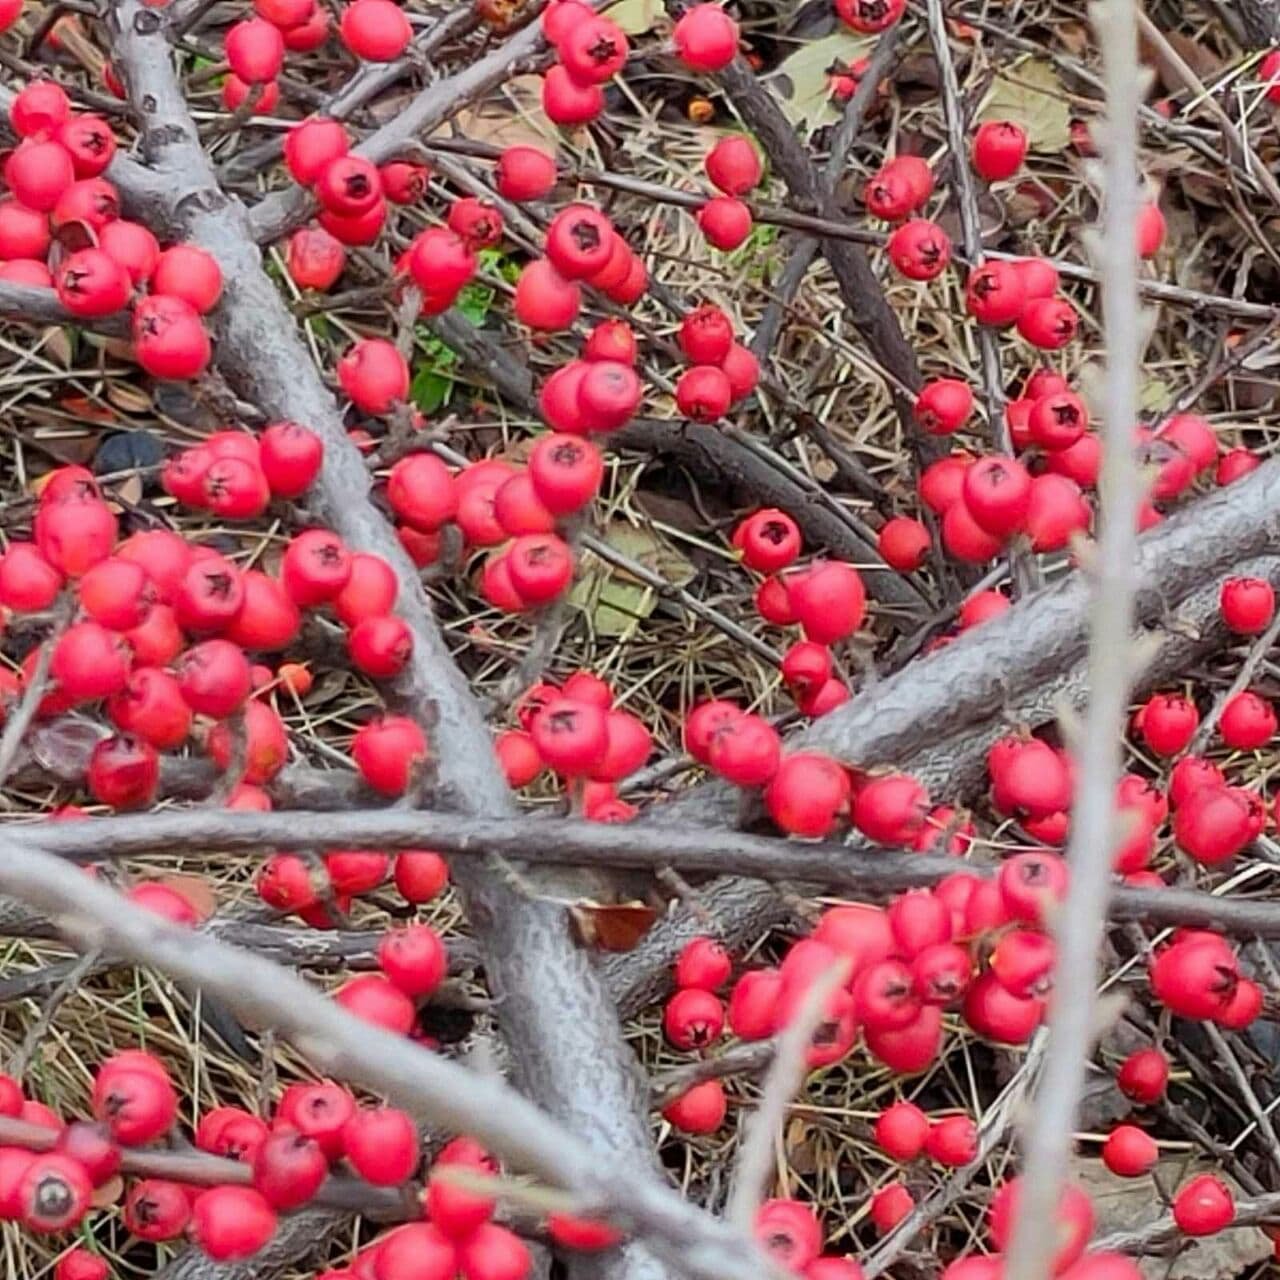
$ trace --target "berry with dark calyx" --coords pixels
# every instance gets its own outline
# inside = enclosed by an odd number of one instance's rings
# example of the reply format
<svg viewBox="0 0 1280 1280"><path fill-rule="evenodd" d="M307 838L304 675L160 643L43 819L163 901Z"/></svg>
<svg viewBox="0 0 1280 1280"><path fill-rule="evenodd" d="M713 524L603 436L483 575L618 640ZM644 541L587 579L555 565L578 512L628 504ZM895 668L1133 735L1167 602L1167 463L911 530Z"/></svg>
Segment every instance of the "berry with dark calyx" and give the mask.
<svg viewBox="0 0 1280 1280"><path fill-rule="evenodd" d="M873 34L883 31L897 22L905 11L905 0L835 0L836 12L843 21L854 30L862 33Z"/></svg>
<svg viewBox="0 0 1280 1280"><path fill-rule="evenodd" d="M183 1184L156 1178L147 1178L134 1183L127 1196L122 1215L124 1224L133 1234L146 1241L157 1242L175 1239L183 1233L190 1219L191 1203Z"/></svg>
<svg viewBox="0 0 1280 1280"><path fill-rule="evenodd" d="M724 1024L724 1009L720 1002L711 992L697 988L683 988L673 995L664 1008L663 1025L668 1039L675 1047L685 1050L699 1050L707 1047L719 1038Z"/></svg>
<svg viewBox="0 0 1280 1280"><path fill-rule="evenodd" d="M109 255L97 248L88 248L72 253L63 260L55 273L55 286L59 300L73 315L83 318L95 318L105 316L125 308L132 292L132 283L126 271Z"/></svg>
<svg viewBox="0 0 1280 1280"><path fill-rule="evenodd" d="M972 389L967 382L952 378L939 378L926 383L917 395L913 410L916 421L931 434L940 435L949 434L962 427L972 412L974 401Z"/></svg>
<svg viewBox="0 0 1280 1280"><path fill-rule="evenodd" d="M1026 302L1023 281L1013 264L1004 260L995 260L980 266L970 272L966 285L966 304L968 312L981 324L994 327L1003 327L1016 322Z"/></svg>
<svg viewBox="0 0 1280 1280"><path fill-rule="evenodd" d="M894 267L906 278L916 281L927 281L936 278L948 265L951 255L951 241L941 227L925 219L911 219L895 229L886 244L886 251Z"/></svg>
<svg viewBox="0 0 1280 1280"><path fill-rule="evenodd" d="M580 84L601 84L619 72L625 64L629 51L629 43L624 32L609 18L588 13L584 20L571 24L557 45L561 63L573 80Z"/></svg>
<svg viewBox="0 0 1280 1280"><path fill-rule="evenodd" d="M135 1146L151 1142L167 1133L176 1119L177 1098L167 1076L162 1072L121 1067L112 1071L108 1062L99 1072L95 1081L92 1098L95 1117L108 1128L114 1140L125 1146Z"/></svg>
<svg viewBox="0 0 1280 1280"><path fill-rule="evenodd" d="M726 414L733 400L733 391L727 375L719 368L711 365L698 365L686 370L679 379L676 386L676 402L681 414L694 421L705 423L713 422Z"/></svg>
<svg viewBox="0 0 1280 1280"><path fill-rule="evenodd" d="M765 1201L756 1211L751 1231L757 1241L773 1259L792 1272L801 1272L818 1256L822 1243L822 1228L812 1209L798 1200L779 1198Z"/></svg>
<svg viewBox="0 0 1280 1280"><path fill-rule="evenodd" d="M78 1223L89 1209L93 1186L82 1165L71 1157L56 1151L37 1155L26 1168L18 1188L21 1222L29 1230L38 1234L51 1234L66 1230Z"/></svg>
<svg viewBox="0 0 1280 1280"><path fill-rule="evenodd" d="M771 508L757 511L739 524L733 534L733 544L741 553L743 561L748 567L762 573L775 573L790 566L798 557L802 549L802 537L796 521L788 514L778 509Z"/></svg>
<svg viewBox="0 0 1280 1280"><path fill-rule="evenodd" d="M1161 756L1171 756L1179 753L1189 744L1199 725L1199 715L1194 704L1182 694L1154 694L1139 710L1135 718L1135 727L1149 749Z"/></svg>

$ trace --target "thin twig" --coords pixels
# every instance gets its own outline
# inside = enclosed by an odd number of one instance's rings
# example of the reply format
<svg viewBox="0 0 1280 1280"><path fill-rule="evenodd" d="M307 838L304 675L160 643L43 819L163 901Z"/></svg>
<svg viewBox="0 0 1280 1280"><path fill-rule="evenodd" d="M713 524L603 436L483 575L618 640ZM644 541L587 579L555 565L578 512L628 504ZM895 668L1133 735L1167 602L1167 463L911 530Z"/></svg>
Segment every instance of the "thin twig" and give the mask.
<svg viewBox="0 0 1280 1280"><path fill-rule="evenodd" d="M1102 534L1098 551L1089 645L1089 691L1068 855L1072 881L1056 927L1058 954L1046 1065L1027 1139L1021 1204L1007 1259L1006 1280L1038 1280L1048 1273L1057 1235L1045 1225L1055 1221L1095 1027L1097 959L1102 941L1112 877L1111 859L1116 837L1115 790L1123 765L1123 740L1129 688L1134 675L1131 643L1137 584L1135 570L1136 522L1140 490L1130 434L1137 417L1144 320L1137 292L1136 223L1139 208L1137 118L1143 83L1137 55L1136 0L1104 0L1093 7L1107 80L1108 108L1105 224L1100 250L1104 271L1102 299L1107 355L1104 391Z"/></svg>

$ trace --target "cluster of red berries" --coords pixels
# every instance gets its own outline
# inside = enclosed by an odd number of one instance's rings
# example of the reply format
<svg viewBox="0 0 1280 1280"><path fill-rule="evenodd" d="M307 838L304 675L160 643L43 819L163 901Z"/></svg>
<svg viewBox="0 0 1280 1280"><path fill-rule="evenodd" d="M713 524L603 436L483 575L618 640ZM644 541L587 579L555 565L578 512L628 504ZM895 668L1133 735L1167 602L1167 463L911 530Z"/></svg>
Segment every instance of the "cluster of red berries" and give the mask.
<svg viewBox="0 0 1280 1280"><path fill-rule="evenodd" d="M733 405L739 403L754 391L759 379L759 364L751 350L735 340L732 320L718 307L708 303L694 308L683 317L677 336L681 350L691 364L678 379L675 390L676 405L682 416L697 422L709 423L723 417Z"/></svg>
<svg viewBox="0 0 1280 1280"><path fill-rule="evenodd" d="M625 32L608 17L597 14L585 0L550 0L541 17L542 32L557 54L557 61L545 72L542 85L542 107L549 120L558 125L571 127L594 122L605 109L604 85L624 68L631 49ZM737 52L739 37L737 24L718 4L704 3L693 5L677 22L672 34L672 46L684 64L694 71L713 72L725 67Z"/></svg>
<svg viewBox="0 0 1280 1280"><path fill-rule="evenodd" d="M895 1072L915 1075L935 1060L943 1039L943 1009L955 1008L978 1035L1005 1044L1024 1044L1041 1022L1055 958L1054 943L1042 929L1049 908L1065 894L1067 873L1060 857L1044 852L1014 855L992 880L958 871L931 888L898 895L886 909L854 904L828 908L810 935L793 943L778 967L744 971L733 987L726 1010L713 992L729 977L729 960L711 939L695 939L681 955L676 972L680 988L664 1010L664 1030L676 1048L706 1050L727 1027L742 1040L761 1040L777 1034L795 1019L818 982L842 965L846 978L827 996L805 1061L814 1070L845 1059L861 1038L869 1052ZM697 1084L669 1104L664 1114L675 1126L697 1134L713 1131L723 1119L726 1100L719 1080ZM960 1118L939 1123L930 1156L944 1163L965 1163L970 1158L972 1123ZM927 1125L916 1150L897 1158L909 1159L926 1148ZM935 838L948 828L933 826Z"/></svg>
<svg viewBox="0 0 1280 1280"><path fill-rule="evenodd" d="M252 1257L275 1235L279 1213L299 1209L315 1197L335 1168L343 1167L375 1188L411 1185L421 1165L420 1137L411 1116L395 1108L362 1105L341 1085L325 1082L287 1086L269 1123L242 1108L220 1105L201 1117L194 1136L194 1149L247 1166L245 1180L205 1187L156 1176L139 1177L130 1184L121 1209L122 1224L138 1239L156 1243L189 1236L210 1258L220 1262ZM178 1099L165 1068L152 1054L127 1050L108 1059L96 1073L91 1100L95 1120L67 1122L49 1108L25 1098L16 1080L0 1076L0 1114L37 1127L44 1135L37 1143L0 1147L0 1216L44 1235L73 1230L93 1208L95 1191L118 1173L124 1149L146 1148L167 1138L177 1122ZM420 1196L422 1220L385 1233L359 1254L360 1272L382 1280L440 1276L440 1280L523 1280L529 1269L528 1252L517 1236L490 1221L497 1201L449 1179L453 1169L486 1179L498 1173L497 1162L474 1140L464 1137L451 1140L438 1154ZM559 1242L571 1247L601 1248L619 1237L600 1224L564 1217L547 1225ZM59 1261L57 1280L104 1280L110 1272L104 1260L85 1249L72 1249Z"/></svg>
<svg viewBox="0 0 1280 1280"><path fill-rule="evenodd" d="M639 718L614 706L614 691L605 679L583 670L569 676L560 686L545 680L524 691L516 705L515 714L520 727L501 732L494 745L509 785L519 788L529 785L546 769L550 769L569 787L576 811L589 821L625 822L635 815L635 808L617 797L617 785L645 764L653 748L650 732Z"/></svg>
<svg viewBox="0 0 1280 1280"><path fill-rule="evenodd" d="M558 212L547 228L544 257L532 260L523 269L516 288L514 307L515 318L532 329L546 331L568 329L577 317L582 304L581 283L599 289L614 301L630 307L644 294L648 284L647 271L605 213L586 203L573 203Z"/></svg>
<svg viewBox="0 0 1280 1280"><path fill-rule="evenodd" d="M430 171L424 165L396 159L380 167L350 150L350 137L341 122L322 116L308 118L293 126L285 139L284 156L290 175L301 185L310 187L320 205L319 224L328 237L320 240L313 229L295 235L288 250L291 267L297 267L306 286L326 289L340 273L346 256L333 246L368 245L376 240L388 216L388 204L412 205L424 195ZM399 14L391 0L357 0L345 10L348 15L362 5L382 5ZM472 261L468 273L458 286L466 283L475 269ZM412 262L414 244L405 256ZM466 255L459 252L459 258L466 264Z"/></svg>
<svg viewBox="0 0 1280 1280"><path fill-rule="evenodd" d="M384 493L398 521L397 534L418 566L434 565L441 556L445 527L455 528L463 540L462 550L492 549L480 572L479 591L494 607L514 613L542 607L561 595L573 578L574 552L557 530L592 501L603 479L604 462L598 448L580 436L559 432L543 436L531 451L524 469L497 457L470 464L453 474L438 457L428 453L410 454L391 467Z"/></svg>
<svg viewBox="0 0 1280 1280"><path fill-rule="evenodd" d="M192 379L204 371L211 357L211 343L201 317L217 303L222 287L220 268L210 255L190 245L177 245L162 251L154 235L142 224L120 218L118 192L102 175L114 155L116 143L108 123L97 115L73 114L66 93L51 81L38 79L14 96L9 122L22 141L5 159L3 176L12 198L0 203L0 279L31 286L55 288L61 304L76 317L97 319L132 307L133 356L148 373L163 379ZM74 223L91 244L58 256L53 271L46 264L55 234Z"/></svg>
<svg viewBox="0 0 1280 1280"><path fill-rule="evenodd" d="M258 875L257 890L263 901L278 910L295 914L315 928L334 927L326 904L331 901L340 913L347 913L354 897L378 890L390 881L406 903L415 906L431 902L448 884L448 864L440 854L427 850L406 850L395 855L373 851L333 851L314 863L294 854L276 854L266 860Z"/></svg>
<svg viewBox="0 0 1280 1280"><path fill-rule="evenodd" d="M311 52L328 39L330 20L327 10L313 0L254 0L255 17L235 22L225 33L223 51L229 70L222 83L222 103L231 112L247 107L265 113L273 112L280 99L278 80L287 52ZM358 58L377 63L397 59L407 47L413 32L405 13L391 0L351 0L342 10L338 32L345 47Z"/></svg>

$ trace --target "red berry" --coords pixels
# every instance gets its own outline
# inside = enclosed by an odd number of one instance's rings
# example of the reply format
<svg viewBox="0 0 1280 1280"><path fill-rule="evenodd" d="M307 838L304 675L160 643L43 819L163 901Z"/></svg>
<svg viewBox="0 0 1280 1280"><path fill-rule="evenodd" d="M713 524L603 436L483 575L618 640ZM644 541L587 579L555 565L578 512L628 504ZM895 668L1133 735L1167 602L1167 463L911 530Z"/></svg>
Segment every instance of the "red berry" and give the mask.
<svg viewBox="0 0 1280 1280"><path fill-rule="evenodd" d="M1110 1172L1120 1177L1139 1177L1150 1171L1158 1160L1158 1149L1155 1142L1147 1133L1133 1125L1118 1125L1108 1136L1102 1147L1102 1159Z"/></svg>
<svg viewBox="0 0 1280 1280"><path fill-rule="evenodd" d="M1231 1224L1235 1216L1235 1205L1229 1188L1220 1180L1212 1175L1202 1174L1193 1178L1176 1193L1173 1202L1173 1215L1175 1223L1186 1235L1203 1236L1215 1234Z"/></svg>
<svg viewBox="0 0 1280 1280"><path fill-rule="evenodd" d="M963 426L972 411L974 400L972 390L968 383L959 379L941 378L930 381L923 386L917 396L914 407L914 415L917 422L932 435L947 435Z"/></svg>
<svg viewBox="0 0 1280 1280"><path fill-rule="evenodd" d="M411 1178L419 1162L419 1145L417 1129L411 1117L397 1109L386 1107L358 1111L347 1121L342 1133L344 1154L356 1172L369 1183L381 1186L398 1186Z"/></svg>
<svg viewBox="0 0 1280 1280"><path fill-rule="evenodd" d="M694 5L680 17L672 33L672 40L680 60L692 70L705 73L714 73L729 65L737 53L739 38L738 24L716 3L700 3Z"/></svg>
<svg viewBox="0 0 1280 1280"><path fill-rule="evenodd" d="M930 1128L929 1118L914 1104L904 1100L893 1104L880 1114L875 1123L873 1131L876 1142L889 1158L905 1163L915 1159L923 1150Z"/></svg>
<svg viewBox="0 0 1280 1280"><path fill-rule="evenodd" d="M253 1185L271 1207L282 1210L297 1208L311 1200L328 1175L328 1159L317 1141L289 1127L281 1127L272 1132L261 1145L253 1161Z"/></svg>
<svg viewBox="0 0 1280 1280"><path fill-rule="evenodd" d="M254 1188L235 1186L219 1186L199 1194L192 1205L191 1218L192 1234L197 1244L215 1261L226 1261L249 1257L256 1253L271 1239L276 1227L276 1214L266 1199Z"/></svg>
<svg viewBox="0 0 1280 1280"><path fill-rule="evenodd" d="M1006 121L991 121L981 125L975 133L972 149L972 157L975 169L986 181L996 181L1012 177L1022 165L1028 146L1028 139L1024 130L1016 124Z"/></svg>

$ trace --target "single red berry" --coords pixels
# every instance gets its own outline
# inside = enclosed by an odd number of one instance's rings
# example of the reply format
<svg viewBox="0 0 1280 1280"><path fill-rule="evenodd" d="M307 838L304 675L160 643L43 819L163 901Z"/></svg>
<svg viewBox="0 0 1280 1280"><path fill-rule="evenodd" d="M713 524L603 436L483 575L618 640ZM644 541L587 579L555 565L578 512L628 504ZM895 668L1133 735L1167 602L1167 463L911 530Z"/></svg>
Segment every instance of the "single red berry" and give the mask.
<svg viewBox="0 0 1280 1280"><path fill-rule="evenodd" d="M1235 1206L1231 1191L1221 1180L1208 1173L1194 1177L1176 1193L1173 1202L1173 1215L1175 1223L1186 1234L1192 1236L1205 1236L1215 1234L1230 1225L1235 1217Z"/></svg>
<svg viewBox="0 0 1280 1280"><path fill-rule="evenodd" d="M198 1195L191 1206L191 1230L196 1243L215 1261L227 1261L249 1257L258 1252L271 1238L275 1231L277 1221L275 1212L264 1196L254 1188L237 1186L218 1186Z"/></svg>
<svg viewBox="0 0 1280 1280"><path fill-rule="evenodd" d="M997 181L1012 177L1022 165L1028 146L1027 134L1019 125L1006 121L990 121L981 125L975 133L972 149L972 157L975 169L986 181Z"/></svg>
<svg viewBox="0 0 1280 1280"><path fill-rule="evenodd" d="M418 1165L420 1155L417 1129L411 1117L404 1112L393 1108L383 1107L357 1111L347 1122L342 1132L344 1154L357 1173L368 1182L380 1186L398 1186L410 1179Z"/></svg>
<svg viewBox="0 0 1280 1280"><path fill-rule="evenodd" d="M253 1162L253 1185L271 1207L282 1210L297 1208L311 1200L328 1175L328 1159L316 1140L288 1127L281 1127L272 1132L259 1147Z"/></svg>

